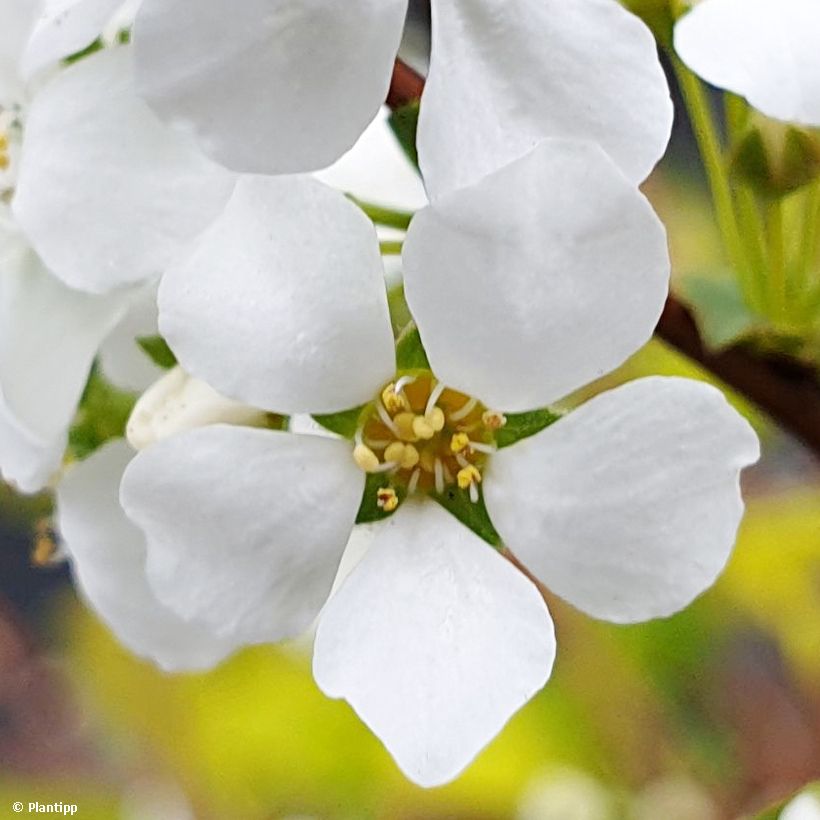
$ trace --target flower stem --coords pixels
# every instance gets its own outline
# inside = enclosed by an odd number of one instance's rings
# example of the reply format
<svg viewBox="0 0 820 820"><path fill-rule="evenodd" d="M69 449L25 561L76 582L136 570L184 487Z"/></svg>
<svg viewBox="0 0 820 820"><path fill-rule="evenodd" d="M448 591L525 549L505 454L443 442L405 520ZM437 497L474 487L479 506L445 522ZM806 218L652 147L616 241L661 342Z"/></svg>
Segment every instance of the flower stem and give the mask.
<svg viewBox="0 0 820 820"><path fill-rule="evenodd" d="M361 200L353 196L348 194L348 198L355 204L376 224L396 228L402 230L407 230L414 215L413 213L404 211L396 210L383 206Z"/></svg>
<svg viewBox="0 0 820 820"><path fill-rule="evenodd" d="M785 245L783 218L783 204L781 198L774 198L767 207L767 219L769 243L769 304L772 314L772 319L776 321L785 321L787 317L787 291Z"/></svg>
<svg viewBox="0 0 820 820"><path fill-rule="evenodd" d="M804 222L795 279L795 292L799 300L806 300L809 292L812 275L817 258L818 242L820 238L820 181L815 181L809 189L804 206Z"/></svg>
<svg viewBox="0 0 820 820"><path fill-rule="evenodd" d="M728 175L721 144L713 119L706 93L700 80L675 56L670 56L690 118L706 172L720 232L731 263L739 277L744 294L751 308L755 305L753 276L739 228Z"/></svg>
<svg viewBox="0 0 820 820"><path fill-rule="evenodd" d="M386 256L395 255L400 255L402 252L403 242L399 241L382 241L380 244L380 248L381 254Z"/></svg>

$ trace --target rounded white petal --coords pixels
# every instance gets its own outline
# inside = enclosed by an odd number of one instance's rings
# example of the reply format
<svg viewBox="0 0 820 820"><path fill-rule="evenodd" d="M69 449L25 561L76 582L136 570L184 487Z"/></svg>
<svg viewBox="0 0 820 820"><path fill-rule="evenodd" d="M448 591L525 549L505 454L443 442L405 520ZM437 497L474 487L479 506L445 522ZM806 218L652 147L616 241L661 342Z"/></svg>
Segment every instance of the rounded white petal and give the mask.
<svg viewBox="0 0 820 820"><path fill-rule="evenodd" d="M298 635L310 625L328 595L357 514L364 486L364 474L354 465L349 442L265 430L217 425L173 436L141 452L126 470L120 495L127 514L146 535L148 578L157 596L180 617L202 621L220 635L246 643L274 641Z"/></svg>
<svg viewBox="0 0 820 820"><path fill-rule="evenodd" d="M37 3L30 0L0 0L0 54L0 106L4 101L2 91L13 83L18 84L20 80L20 62L36 19Z"/></svg>
<svg viewBox="0 0 820 820"><path fill-rule="evenodd" d="M18 491L25 493L36 493L43 489L58 472L67 443L67 432L64 431L50 440L42 440L23 429L8 409L0 395L0 475L2 479L16 487Z"/></svg>
<svg viewBox="0 0 820 820"><path fill-rule="evenodd" d="M785 806L779 816L779 820L820 820L820 798L811 792L806 791L793 799Z"/></svg>
<svg viewBox="0 0 820 820"><path fill-rule="evenodd" d="M7 409L22 427L41 443L52 442L65 434L74 415L99 345L125 313L130 295L124 291L104 296L95 296L70 289L50 274L18 234L0 221L0 391Z"/></svg>
<svg viewBox="0 0 820 820"><path fill-rule="evenodd" d="M524 157L469 188L442 197L415 216L404 246L405 292L435 373L443 382L503 410L527 410L545 405L617 367L650 338L667 295L669 264L664 228L645 198L619 171L599 147L591 143L548 140Z"/></svg>
<svg viewBox="0 0 820 820"><path fill-rule="evenodd" d="M22 69L25 74L30 75L88 47L101 35L107 23L125 0L45 0L22 58Z"/></svg>
<svg viewBox="0 0 820 820"><path fill-rule="evenodd" d="M759 443L749 424L732 409L718 389L692 379L651 377L635 381L594 398L546 430L493 455L485 473L484 491L487 507L494 524L512 552L552 590L594 617L625 623L669 615L682 609L714 582L729 558L743 510L738 473L759 458Z"/></svg>
<svg viewBox="0 0 820 820"><path fill-rule="evenodd" d="M419 173L412 165L394 135L388 121L388 112L383 107L351 150L331 166L317 173L316 177L326 184L370 202L400 209L413 209L422 207L427 204L427 199Z"/></svg>
<svg viewBox="0 0 820 820"><path fill-rule="evenodd" d="M689 68L711 84L743 96L757 109L770 117L820 127L820 7L815 0L705 0L678 22L675 28L675 49Z"/></svg>
<svg viewBox="0 0 820 820"><path fill-rule="evenodd" d="M214 219L229 197L235 178L203 157L187 137L164 127L133 91L130 46L105 50L80 61L54 78L36 97L28 114L13 212L42 258L53 272L72 287L98 292L158 276L176 253Z"/></svg>
<svg viewBox="0 0 820 820"><path fill-rule="evenodd" d="M211 667L235 648L202 625L182 620L159 602L148 585L145 570L145 540L141 532L126 518L118 499L120 479L133 453L122 440L105 445L85 461L72 467L57 487L57 526L68 554L76 583L84 598L126 647L140 656L151 659L167 671L199 670Z"/></svg>
<svg viewBox="0 0 820 820"><path fill-rule="evenodd" d="M283 413L340 411L365 402L395 373L394 350L381 260L372 223L341 194L308 177L242 177L222 216L196 241L191 253L170 268L163 278L159 292L160 328L184 368L230 397L261 408Z"/></svg>
<svg viewBox="0 0 820 820"><path fill-rule="evenodd" d="M430 72L423 98L419 126L419 158L430 198L469 185L529 151L543 138L587 139L599 143L633 183L643 181L663 154L671 132L673 108L653 37L643 23L612 0L446 0L433 3L433 40Z"/></svg>
<svg viewBox="0 0 820 820"><path fill-rule="evenodd" d="M421 786L435 786L453 779L548 680L555 655L555 640L549 612L533 584L489 546L433 502L409 502L384 525L372 547L328 603L321 616L315 642L314 675L320 688L329 696L346 699L387 748L405 774Z"/></svg>
<svg viewBox="0 0 820 820"><path fill-rule="evenodd" d="M138 14L134 32L140 90L162 118L182 130L195 132L205 152L228 167L247 172L288 173L319 169L334 161L351 147L384 102L400 40L407 3L403 0L242 0L145 0Z"/></svg>
<svg viewBox="0 0 820 820"><path fill-rule="evenodd" d="M163 369L156 365L138 343L139 338L155 337L158 333L158 320L156 286L152 284L136 290L125 315L104 341L99 351L99 360L102 371L113 384L126 391L140 392L146 389L164 373Z"/></svg>

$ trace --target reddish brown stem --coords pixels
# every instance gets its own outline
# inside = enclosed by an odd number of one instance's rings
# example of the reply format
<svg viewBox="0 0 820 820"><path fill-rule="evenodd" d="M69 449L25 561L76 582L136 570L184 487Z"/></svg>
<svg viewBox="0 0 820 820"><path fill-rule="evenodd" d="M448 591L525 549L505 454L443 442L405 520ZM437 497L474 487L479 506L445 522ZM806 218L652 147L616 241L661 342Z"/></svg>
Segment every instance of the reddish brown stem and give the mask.
<svg viewBox="0 0 820 820"><path fill-rule="evenodd" d="M710 351L704 344L692 315L685 306L670 295L655 334L699 364L764 410L784 429L804 442L820 458L820 382L811 371L786 357L775 358L763 356L740 346L735 346L719 351ZM397 59L386 104L394 110L420 99L424 86L424 78L401 61Z"/></svg>

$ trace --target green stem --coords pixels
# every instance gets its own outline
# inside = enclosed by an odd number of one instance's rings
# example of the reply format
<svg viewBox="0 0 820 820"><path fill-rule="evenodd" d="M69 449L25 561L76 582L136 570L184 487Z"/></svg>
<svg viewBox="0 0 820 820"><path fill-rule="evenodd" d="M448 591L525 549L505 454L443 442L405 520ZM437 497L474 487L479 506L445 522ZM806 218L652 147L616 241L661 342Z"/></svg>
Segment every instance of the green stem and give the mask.
<svg viewBox="0 0 820 820"><path fill-rule="evenodd" d="M386 256L395 255L400 255L402 252L403 242L399 241L382 241L380 244L380 248L381 254Z"/></svg>
<svg viewBox="0 0 820 820"><path fill-rule="evenodd" d="M787 317L787 279L783 217L783 204L781 198L774 198L767 207L767 219L769 243L769 304L771 311L771 317L776 321L785 321Z"/></svg>
<svg viewBox="0 0 820 820"><path fill-rule="evenodd" d="M755 305L753 278L739 228L733 200L731 187L721 145L705 90L699 79L675 56L671 54L671 59L695 134L707 176L720 232L731 263L739 277L744 294L751 307Z"/></svg>
<svg viewBox="0 0 820 820"><path fill-rule="evenodd" d="M765 242L766 228L754 193L747 185L741 184L736 187L736 198L739 223L743 235L746 239L746 249L749 259L749 282L752 288L750 295L750 307L763 313L767 300L767 281L766 277L767 263Z"/></svg>
<svg viewBox="0 0 820 820"><path fill-rule="evenodd" d="M407 230L414 215L413 213L391 209L390 208L361 200L349 194L348 198L355 204L376 224L396 228L402 230Z"/></svg>
<svg viewBox="0 0 820 820"><path fill-rule="evenodd" d="M809 189L804 206L804 222L795 280L795 293L799 299L804 300L808 295L812 275L816 261L818 246L818 239L820 239L820 181L815 181Z"/></svg>

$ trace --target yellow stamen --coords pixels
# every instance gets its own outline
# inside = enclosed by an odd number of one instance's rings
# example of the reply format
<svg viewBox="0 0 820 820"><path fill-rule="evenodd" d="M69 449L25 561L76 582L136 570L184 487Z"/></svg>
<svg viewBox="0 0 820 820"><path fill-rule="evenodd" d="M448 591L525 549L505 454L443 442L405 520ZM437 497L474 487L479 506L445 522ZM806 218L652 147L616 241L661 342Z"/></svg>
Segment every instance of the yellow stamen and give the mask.
<svg viewBox="0 0 820 820"><path fill-rule="evenodd" d="M443 411L439 406L434 406L430 412L425 414L425 419L436 433L441 432L445 424L445 415Z"/></svg>
<svg viewBox="0 0 820 820"><path fill-rule="evenodd" d="M398 430L400 438L404 441L409 442L413 442L417 441L419 437L414 431L414 424L416 417L412 412L404 412L397 415L393 420L395 425Z"/></svg>
<svg viewBox="0 0 820 820"><path fill-rule="evenodd" d="M482 422L487 429L494 431L500 429L506 425L507 421L506 417L501 412L488 410L482 414Z"/></svg>
<svg viewBox="0 0 820 820"><path fill-rule="evenodd" d="M477 484L481 482L481 472L473 465L469 465L458 471L457 480L458 485L462 490L467 489L473 484Z"/></svg>
<svg viewBox="0 0 820 820"><path fill-rule="evenodd" d="M377 492L377 506L387 512L393 512L397 507L399 502L398 497L394 489L389 487L387 488L379 488Z"/></svg>
<svg viewBox="0 0 820 820"><path fill-rule="evenodd" d="M425 416L417 416L413 419L412 428L413 432L418 439L429 440L433 438L436 432L435 428Z"/></svg>
<svg viewBox="0 0 820 820"><path fill-rule="evenodd" d="M383 403L388 412L394 415L401 411L410 411L410 406L409 401L404 393L396 392L396 387L394 383L390 383L382 392L381 397Z"/></svg>
<svg viewBox="0 0 820 820"><path fill-rule="evenodd" d="M451 452L455 454L459 453L466 449L470 444L470 439L468 435L462 431L453 435L451 439L450 446Z"/></svg>
<svg viewBox="0 0 820 820"><path fill-rule="evenodd" d="M354 460L360 469L368 473L377 472L380 465L379 459L376 455L370 448L363 444L358 444L354 449L353 454Z"/></svg>

